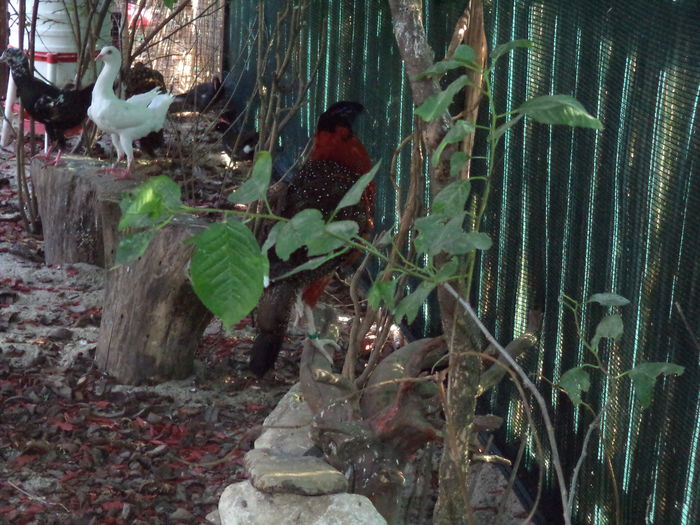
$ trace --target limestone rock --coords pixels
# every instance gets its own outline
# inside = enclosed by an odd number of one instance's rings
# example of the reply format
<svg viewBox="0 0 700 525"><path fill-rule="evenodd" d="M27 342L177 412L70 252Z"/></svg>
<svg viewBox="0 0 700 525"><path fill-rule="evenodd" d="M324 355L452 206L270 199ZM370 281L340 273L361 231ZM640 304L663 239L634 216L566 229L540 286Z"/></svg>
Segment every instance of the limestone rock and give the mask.
<svg viewBox="0 0 700 525"><path fill-rule="evenodd" d="M222 525L367 525L386 525L386 521L376 510L366 497L348 493L310 497L291 494L265 494L255 489L248 480L228 486L224 491L219 502L219 511Z"/></svg>
<svg viewBox="0 0 700 525"><path fill-rule="evenodd" d="M249 472L252 484L259 490L268 493L289 493L312 496L342 492L347 490L347 480L342 474L320 458L308 456L293 457L289 456L276 456L263 449L255 449L247 453L245 457L245 466Z"/></svg>
<svg viewBox="0 0 700 525"><path fill-rule="evenodd" d="M287 427L285 428L270 428L265 430L255 442L255 449L269 449L273 454L282 455L302 456L314 445L309 437L310 425L312 418L311 412L303 397L299 382L290 389L264 421L263 426L268 427Z"/></svg>

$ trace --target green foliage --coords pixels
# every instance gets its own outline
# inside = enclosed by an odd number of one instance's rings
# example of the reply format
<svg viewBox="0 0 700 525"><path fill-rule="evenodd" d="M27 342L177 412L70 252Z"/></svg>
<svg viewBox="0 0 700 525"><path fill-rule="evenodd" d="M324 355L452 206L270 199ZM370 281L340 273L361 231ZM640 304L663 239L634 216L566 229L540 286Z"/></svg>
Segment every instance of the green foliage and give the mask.
<svg viewBox="0 0 700 525"><path fill-rule="evenodd" d="M529 40L525 39L520 39L501 44L495 47L493 51L489 55L492 62L494 63L501 57L511 52L512 50L520 48L525 48L529 49L533 46L533 42Z"/></svg>
<svg viewBox="0 0 700 525"><path fill-rule="evenodd" d="M432 156L432 163L434 166L438 164L443 151L447 145L460 142L468 135L474 132L476 128L474 123L463 120L457 120L452 127L447 133Z"/></svg>
<svg viewBox="0 0 700 525"><path fill-rule="evenodd" d="M652 392L659 375L678 375L683 373L684 367L672 363L658 362L644 362L617 376L613 376L607 369L601 357L599 349L600 343L604 338L616 342L624 335L624 326L621 314L613 313L604 316L596 326L594 335L591 340L590 344L586 344L584 335L579 331L579 338L593 356L595 361L569 370L562 375L559 381L559 386L564 390L576 406L582 403L581 393L587 391L590 385L590 375L584 368L589 368L602 374L607 381L617 381L629 374L641 408L645 408L650 405ZM580 318L583 307L588 304L596 304L609 308L614 308L628 305L631 301L615 293L595 293L586 302L579 302L567 296L562 296L562 302L574 315L576 326L580 328Z"/></svg>
<svg viewBox="0 0 700 525"><path fill-rule="evenodd" d="M448 108L453 101L456 94L467 85L472 83L466 75L462 75L454 81L444 90L435 95L428 97L424 103L415 110L415 114L427 122L435 120L440 117L445 115Z"/></svg>
<svg viewBox="0 0 700 525"><path fill-rule="evenodd" d="M118 266L126 264L139 258L145 251L156 234L156 229L148 229L143 231L131 234L124 235L121 240L116 251L114 265Z"/></svg>
<svg viewBox="0 0 700 525"><path fill-rule="evenodd" d="M266 198L267 189L270 182L272 171L272 161L270 152L266 151L259 151L256 155L251 175L237 190L230 194L228 200L233 203L247 204L257 200Z"/></svg>
<svg viewBox="0 0 700 525"><path fill-rule="evenodd" d="M558 125L565 125L573 127L578 127L589 128L599 130L603 129L602 123L596 118L587 113L585 109L577 100L570 96L566 95L548 95L534 98L523 103L515 112L526 115L543 124Z"/></svg>
<svg viewBox="0 0 700 525"><path fill-rule="evenodd" d="M190 277L195 292L205 306L222 320L226 327L238 322L253 309L262 295L264 278L268 275L268 260L261 251L257 241L249 229L238 220L231 219L225 222L213 224L201 233L194 236L188 241L195 245L195 250L191 260Z"/></svg>
<svg viewBox="0 0 700 525"><path fill-rule="evenodd" d="M375 177L381 165L381 161L376 163L369 172L361 176L357 181L344 196L339 203L336 208L334 215L341 209L347 207L356 205L360 200L365 190Z"/></svg>
<svg viewBox="0 0 700 525"><path fill-rule="evenodd" d="M140 185L122 199L120 206L122 214L118 227L120 231L132 227L140 228L154 226L165 221L184 210L181 200L181 194L179 186L167 176L162 175L149 179Z"/></svg>
<svg viewBox="0 0 700 525"><path fill-rule="evenodd" d="M567 394L576 407L582 403L581 393L589 391L590 386L590 376L584 367L575 367L565 372L560 378L559 385Z"/></svg>
<svg viewBox="0 0 700 525"><path fill-rule="evenodd" d="M684 367L672 363L662 362L643 362L627 372L632 381L632 385L634 389L639 403L642 408L646 408L650 405L653 389L659 376L664 375L681 375L684 371Z"/></svg>
<svg viewBox="0 0 700 525"><path fill-rule="evenodd" d="M402 299L396 308L395 315L396 319L401 319L405 316L408 323L412 323L415 319L420 309L436 286L436 284L428 281L423 281L417 288L416 290Z"/></svg>

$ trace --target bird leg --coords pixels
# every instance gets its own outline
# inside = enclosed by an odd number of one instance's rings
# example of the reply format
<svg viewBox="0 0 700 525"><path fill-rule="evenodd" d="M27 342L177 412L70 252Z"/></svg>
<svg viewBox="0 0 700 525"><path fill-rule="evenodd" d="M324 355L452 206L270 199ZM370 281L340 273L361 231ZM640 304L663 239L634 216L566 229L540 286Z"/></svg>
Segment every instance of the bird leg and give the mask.
<svg viewBox="0 0 700 525"><path fill-rule="evenodd" d="M60 158L60 154L61 152L59 147L59 154L57 159L52 160L52 153L56 147L55 143L50 143L48 150L44 153L40 153L32 157L32 159L42 159L46 160L44 166L48 166L57 165L55 164Z"/></svg>
<svg viewBox="0 0 700 525"><path fill-rule="evenodd" d="M305 313L307 320L307 335L310 342L332 365L334 361L332 356L325 347L328 346L336 350L340 349L339 345L334 341L329 339L320 339L319 335L316 330L313 312L310 306L304 303Z"/></svg>
<svg viewBox="0 0 700 525"><path fill-rule="evenodd" d="M47 161L44 165L45 167L52 166L56 166L59 162L61 158L62 154L62 151L59 147L56 157L52 160L47 160Z"/></svg>

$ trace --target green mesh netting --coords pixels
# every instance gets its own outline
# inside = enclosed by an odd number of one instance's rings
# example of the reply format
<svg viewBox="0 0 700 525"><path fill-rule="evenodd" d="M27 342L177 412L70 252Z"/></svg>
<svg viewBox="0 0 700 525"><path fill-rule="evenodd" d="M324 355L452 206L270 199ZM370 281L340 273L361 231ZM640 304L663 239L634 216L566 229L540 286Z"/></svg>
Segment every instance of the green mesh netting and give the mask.
<svg viewBox="0 0 700 525"><path fill-rule="evenodd" d="M492 204L486 227L496 243L482 260L476 301L482 317L500 341L507 342L524 328L529 307L543 306L545 314L541 345L523 363L533 374L555 380L585 356L571 318L558 302L562 293L584 300L594 292L615 291L633 302L622 310L626 330L620 344L603 352L614 353L610 371L621 372L642 360L671 361L687 367L685 375L659 383L652 406L642 414L626 381L616 391L606 391L601 383L594 383L585 398L596 406L609 402L609 413L589 448L579 487L574 521L583 524L615 524L614 484L620 495L620 523L700 524L700 505L698 448L700 443L699 350L682 321L679 306L695 335L700 331L700 219L700 146L698 142L697 106L700 100L700 8L697 1L646 0L526 0L493 0L487 4L487 32L491 46L516 38L530 38L536 45L528 52L517 50L503 62L493 78L499 108L512 109L531 96L554 93L572 94L606 125L603 132L546 127L527 120L509 134L499 156ZM297 121L285 133L280 159L288 166L300 153L324 107L339 99L362 101L369 113L355 126L374 160L382 159L386 168L397 145L412 129L412 100L393 37L388 4L375 0L312 2L305 45L311 57L318 57L323 26L329 34L318 82ZM229 2L225 52L231 72L227 82L242 105L254 83L255 57L248 42L256 30L257 0L238 0ZM590 416L572 409L568 400L540 379L537 383L548 398L567 474L574 468ZM523 410L511 384L505 383L482 402L482 408L506 416L507 425L499 437L501 447L514 456L527 427ZM425 20L431 44L441 59L456 20L466 1L425 1ZM378 187L378 227L391 227L394 220L394 191L386 177ZM541 510L548 523L559 523L561 514L555 480L547 474ZM522 475L533 492L537 469L531 442L527 444ZM400 185L409 163L408 151L398 157L397 181ZM435 325L436 311L425 311L420 331ZM600 308L584 319L585 330L595 325L604 312ZM284 2L267 1L269 16Z"/></svg>

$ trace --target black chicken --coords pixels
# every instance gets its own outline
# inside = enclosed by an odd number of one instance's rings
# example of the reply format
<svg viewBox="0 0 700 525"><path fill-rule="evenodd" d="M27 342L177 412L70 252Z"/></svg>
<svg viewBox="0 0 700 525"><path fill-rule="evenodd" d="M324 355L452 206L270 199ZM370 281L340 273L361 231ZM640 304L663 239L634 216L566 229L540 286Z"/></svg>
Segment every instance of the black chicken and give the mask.
<svg viewBox="0 0 700 525"><path fill-rule="evenodd" d="M81 89L71 90L61 89L33 76L29 69L29 62L25 54L20 49L8 48L3 53L0 60L8 65L17 88L17 92L25 110L37 121L45 125L49 141L49 149L46 154L37 156L47 158L47 165L56 165L60 160L62 152L66 146L65 131L80 125L86 117L87 110L91 103L93 84ZM55 149L59 150L55 158L51 161L51 154Z"/></svg>
<svg viewBox="0 0 700 525"><path fill-rule="evenodd" d="M180 95L176 95L175 99L175 103L179 107L190 109L200 112L204 112L211 108L211 106L219 100L223 93L222 85L221 81L218 77L214 77L211 82L199 83L186 93Z"/></svg>
<svg viewBox="0 0 700 525"><path fill-rule="evenodd" d="M159 88L163 93L167 93L166 85L162 74L158 71L146 66L141 62L136 62L124 77L125 90L125 100L135 95L145 93L155 88ZM163 130L152 132L139 140L139 147L151 157L155 157L155 149L164 146Z"/></svg>
<svg viewBox="0 0 700 525"><path fill-rule="evenodd" d="M360 103L344 101L332 105L319 118L309 158L301 167L289 185L280 216L290 218L307 207L319 209L326 220L347 192L361 175L369 171L371 167L371 160L363 144L352 132L352 123L357 115L364 109ZM320 297L336 269L343 263L349 263L360 254L356 251L351 251L341 257L335 258L312 270L303 271L281 280L274 279L308 260L305 248L293 252L288 261L282 261L270 253L270 277L273 283L266 288L257 308L256 318L258 331L251 353L250 369L260 377L274 365L285 335L296 294L301 291L308 314ZM372 182L365 191L360 202L354 206L343 208L336 216L336 220L352 220L358 223L360 235L365 236L372 231L375 187Z"/></svg>

